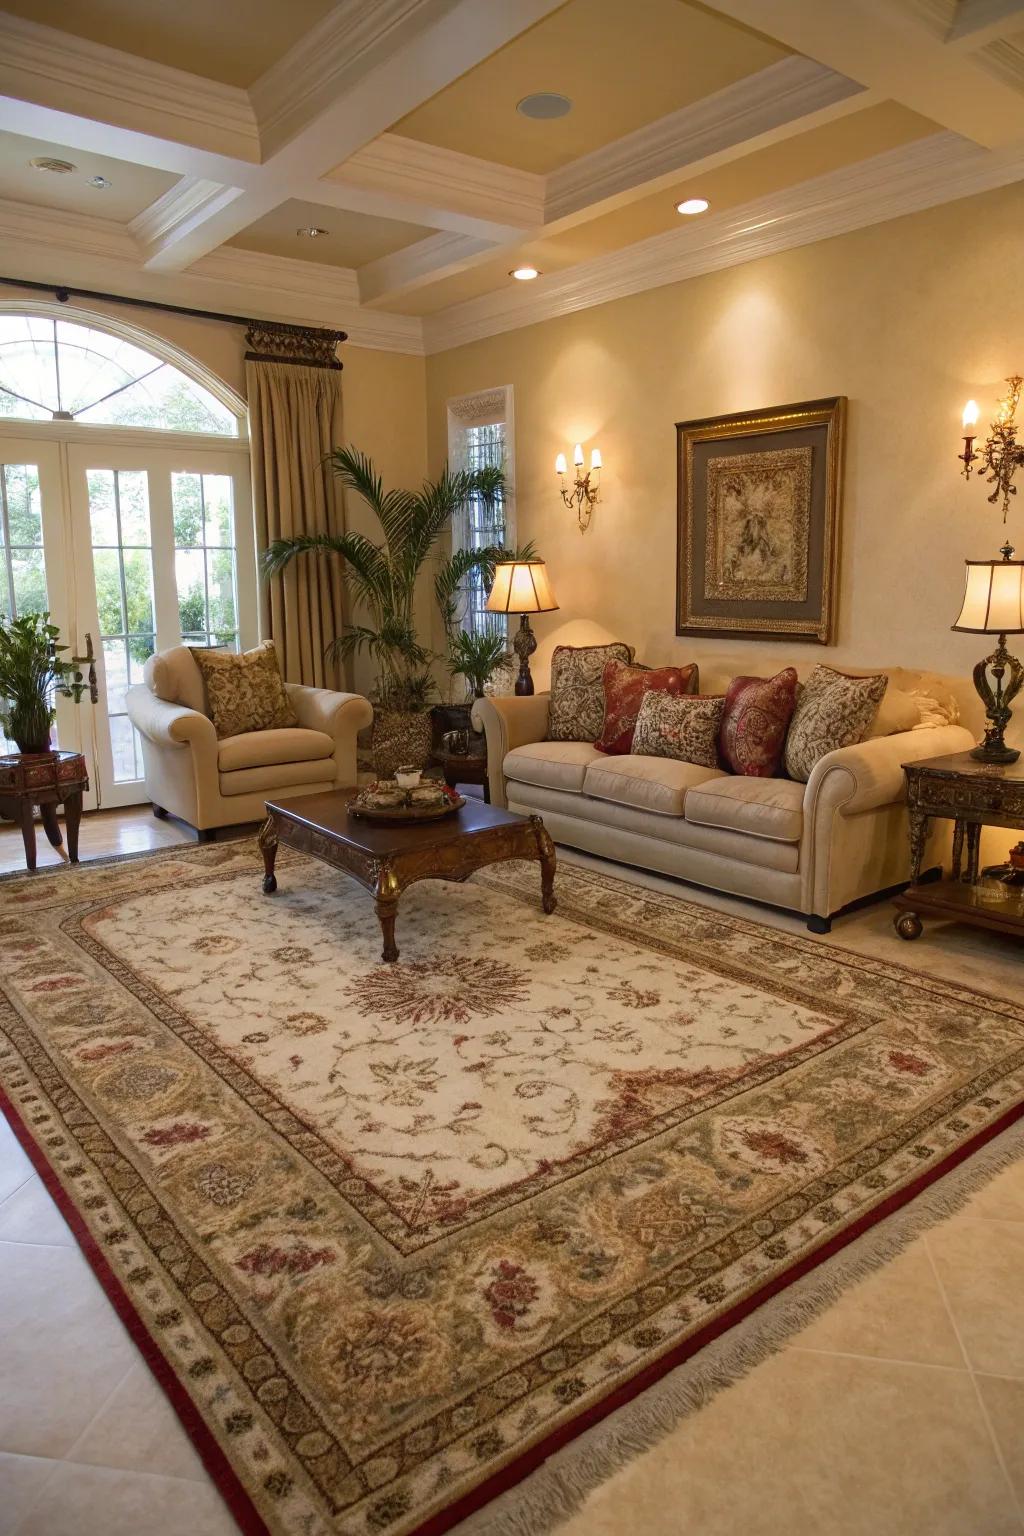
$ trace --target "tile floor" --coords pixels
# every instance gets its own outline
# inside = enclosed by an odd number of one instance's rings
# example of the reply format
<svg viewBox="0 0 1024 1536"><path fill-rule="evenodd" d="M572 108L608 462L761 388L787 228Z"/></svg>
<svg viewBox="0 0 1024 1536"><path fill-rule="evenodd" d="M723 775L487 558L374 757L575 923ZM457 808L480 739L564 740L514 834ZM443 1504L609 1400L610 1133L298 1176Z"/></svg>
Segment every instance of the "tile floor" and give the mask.
<svg viewBox="0 0 1024 1536"><path fill-rule="evenodd" d="M916 1239L901 1256L852 1288L782 1349L601 1485L559 1533L565 1536L906 1536L1020 1536L1024 1531L1024 1159L1001 1171L957 1214ZM15 1138L0 1120L0 1536L231 1536L237 1528ZM890 911L883 902L837 923L830 940L1007 994L1021 986L1021 955L1013 941L967 929L932 927L917 944L905 945L892 934ZM82 856L167 844L187 836L172 823L154 823L146 811L88 817L82 829ZM686 896L790 929L795 921L651 877L632 876ZM12 832L1 831L0 869L20 867Z"/></svg>

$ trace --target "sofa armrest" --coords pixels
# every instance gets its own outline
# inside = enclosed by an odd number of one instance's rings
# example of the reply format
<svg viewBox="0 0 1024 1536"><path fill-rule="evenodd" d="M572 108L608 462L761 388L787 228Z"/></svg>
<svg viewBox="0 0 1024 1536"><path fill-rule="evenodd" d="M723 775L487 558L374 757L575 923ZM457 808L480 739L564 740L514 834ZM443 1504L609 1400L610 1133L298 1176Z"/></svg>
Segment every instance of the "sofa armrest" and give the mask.
<svg viewBox="0 0 1024 1536"><path fill-rule="evenodd" d="M301 727L317 730L330 736L334 742L335 782L340 785L354 785L357 781L357 734L373 722L373 707L363 695L297 684L286 684L286 690Z"/></svg>
<svg viewBox="0 0 1024 1536"><path fill-rule="evenodd" d="M547 734L550 693L545 692L528 696L485 697L474 702L471 719L477 730L483 730L486 742L489 789L492 804L503 807L507 804L503 763L508 752L519 746L546 739Z"/></svg>
<svg viewBox="0 0 1024 1536"><path fill-rule="evenodd" d="M975 744L971 733L961 726L940 726L909 731L872 739L829 753L816 764L808 781L804 800L805 814L814 812L819 803L827 803L834 809L850 815L903 800L905 795L904 763L966 751Z"/></svg>
<svg viewBox="0 0 1024 1536"><path fill-rule="evenodd" d="M217 738L214 724L206 715L182 705L170 703L160 699L144 683L128 688L126 698L126 709L132 723L141 734L157 745L180 747L188 745L205 754L211 754L216 760Z"/></svg>

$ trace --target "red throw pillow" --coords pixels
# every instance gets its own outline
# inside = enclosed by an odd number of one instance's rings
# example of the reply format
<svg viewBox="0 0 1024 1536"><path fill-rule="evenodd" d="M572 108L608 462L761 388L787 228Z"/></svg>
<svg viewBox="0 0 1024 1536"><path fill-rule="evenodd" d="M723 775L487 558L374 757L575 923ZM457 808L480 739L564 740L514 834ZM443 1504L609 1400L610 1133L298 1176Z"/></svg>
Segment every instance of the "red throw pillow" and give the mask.
<svg viewBox="0 0 1024 1536"><path fill-rule="evenodd" d="M733 679L727 691L719 742L722 759L734 774L771 778L780 774L788 727L795 708L798 682L796 669L788 667L770 679L742 676Z"/></svg>
<svg viewBox="0 0 1024 1536"><path fill-rule="evenodd" d="M681 667L650 669L610 659L604 667L602 677L605 699L605 717L601 735L593 744L597 749L610 755L625 755L631 752L635 725L645 694L651 691L662 691L678 695L695 692L698 684L698 670L695 662Z"/></svg>

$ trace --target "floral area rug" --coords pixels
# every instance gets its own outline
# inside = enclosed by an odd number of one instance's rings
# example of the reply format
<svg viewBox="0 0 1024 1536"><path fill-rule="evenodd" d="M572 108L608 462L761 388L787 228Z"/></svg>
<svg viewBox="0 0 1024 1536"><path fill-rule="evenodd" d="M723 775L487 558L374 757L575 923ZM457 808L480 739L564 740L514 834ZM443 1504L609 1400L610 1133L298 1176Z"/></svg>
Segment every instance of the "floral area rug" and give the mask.
<svg viewBox="0 0 1024 1536"><path fill-rule="evenodd" d="M255 846L236 842L0 880L0 1083L4 1106L246 1530L290 1536L440 1533L524 1475L550 1452L694 1352L1013 1121L1024 1103L1024 1008L574 866L559 871L557 913L542 915L536 866L497 866L464 885L423 882L401 898L398 965L380 964L380 933L368 895L333 870L282 848L277 896L263 898Z"/></svg>

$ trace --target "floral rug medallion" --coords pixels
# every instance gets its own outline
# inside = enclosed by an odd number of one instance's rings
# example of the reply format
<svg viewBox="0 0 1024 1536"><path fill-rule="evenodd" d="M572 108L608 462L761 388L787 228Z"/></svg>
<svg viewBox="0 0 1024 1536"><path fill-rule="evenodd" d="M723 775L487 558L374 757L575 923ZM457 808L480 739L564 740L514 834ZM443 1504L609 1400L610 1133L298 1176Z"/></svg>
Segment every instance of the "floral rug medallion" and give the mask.
<svg viewBox="0 0 1024 1536"><path fill-rule="evenodd" d="M170 1391L245 1530L291 1536L440 1532L522 1474L553 1446L673 1363L1016 1117L1024 1100L1024 1008L570 865L559 871L557 914L542 916L533 866L498 866L461 885L422 883L402 897L400 963L379 963L379 928L365 892L324 866L282 849L277 896L263 898L255 847L246 841L0 880L0 1090L17 1129L47 1176L96 1268Z"/></svg>

